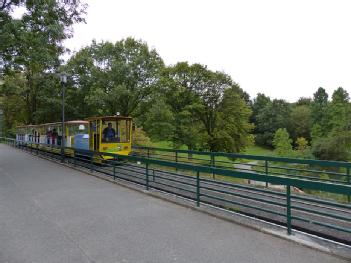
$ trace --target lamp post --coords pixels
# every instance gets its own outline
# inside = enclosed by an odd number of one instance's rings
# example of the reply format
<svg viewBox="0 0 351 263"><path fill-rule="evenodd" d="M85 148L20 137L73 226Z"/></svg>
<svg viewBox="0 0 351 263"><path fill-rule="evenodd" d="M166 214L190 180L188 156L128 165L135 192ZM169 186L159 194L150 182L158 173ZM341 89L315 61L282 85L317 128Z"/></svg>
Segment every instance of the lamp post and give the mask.
<svg viewBox="0 0 351 263"><path fill-rule="evenodd" d="M61 162L64 162L65 156L64 152L65 138L65 88L67 81L67 74L64 72L63 71L60 75L60 81L62 89L62 127L61 146Z"/></svg>

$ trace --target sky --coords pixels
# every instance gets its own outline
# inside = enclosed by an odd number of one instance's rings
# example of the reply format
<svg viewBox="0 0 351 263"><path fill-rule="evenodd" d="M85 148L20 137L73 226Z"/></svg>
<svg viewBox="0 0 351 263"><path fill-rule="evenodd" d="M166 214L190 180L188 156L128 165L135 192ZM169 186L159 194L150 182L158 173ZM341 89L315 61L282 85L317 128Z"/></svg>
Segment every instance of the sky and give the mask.
<svg viewBox="0 0 351 263"><path fill-rule="evenodd" d="M181 61L185 61L207 65L209 69L226 72L253 98L258 93L263 93L273 98L284 99L291 102L295 101L300 97L312 97L318 87L324 87L330 95L337 88L341 86L351 94L351 1L347 0L289 0L139 0L84 0L88 4L86 24L74 25L74 37L64 43L73 51L78 51L81 47L89 45L93 39L115 42L130 36L147 42L149 46L156 49L167 65L171 65Z"/></svg>

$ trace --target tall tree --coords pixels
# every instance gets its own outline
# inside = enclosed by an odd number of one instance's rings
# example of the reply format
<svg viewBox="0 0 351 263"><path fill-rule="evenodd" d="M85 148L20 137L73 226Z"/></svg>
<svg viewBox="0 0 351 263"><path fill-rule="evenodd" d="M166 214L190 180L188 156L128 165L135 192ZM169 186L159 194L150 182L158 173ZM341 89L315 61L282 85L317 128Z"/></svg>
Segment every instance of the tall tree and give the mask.
<svg viewBox="0 0 351 263"><path fill-rule="evenodd" d="M202 105L199 97L195 92L198 77L196 73L197 69L201 65L190 65L186 62L180 62L175 65L165 68L162 73L159 94L164 97L166 102L170 107L173 113L174 119L174 132L171 139L173 142L175 147L179 147L182 145L186 145L190 151L191 150L202 148L205 137L205 130L199 116L195 112Z"/></svg>
<svg viewBox="0 0 351 263"><path fill-rule="evenodd" d="M144 128L147 133L152 139L160 141L166 140L170 140L172 138L174 131L174 117L169 105L166 104L162 98L160 98L154 102L149 110L145 115L146 119L144 123Z"/></svg>
<svg viewBox="0 0 351 263"><path fill-rule="evenodd" d="M329 132L330 129L328 123L328 118L327 114L328 110L328 95L324 88L320 87L314 95L313 100L311 104L311 118L312 126L317 124L322 128L322 132L324 136L325 135Z"/></svg>
<svg viewBox="0 0 351 263"><path fill-rule="evenodd" d="M300 97L296 103L297 106L301 106L305 105L306 106L310 106L311 102L312 102L311 98L307 97Z"/></svg>
<svg viewBox="0 0 351 263"><path fill-rule="evenodd" d="M224 91L223 99L222 99L219 110L219 116L218 125L215 130L214 135L214 139L212 147L212 150L218 151L237 152L241 151L254 142L253 136L250 134L253 128L253 124L249 122L249 118L251 114L251 109L247 107L246 102L242 99L238 93L236 88L229 88Z"/></svg>
<svg viewBox="0 0 351 263"><path fill-rule="evenodd" d="M272 102L267 104L260 112L257 117L257 127L256 142L260 145L268 146L269 147L273 147L273 141L274 133L280 128L284 128L288 129L290 122L291 109L289 104L286 101L274 99Z"/></svg>
<svg viewBox="0 0 351 263"><path fill-rule="evenodd" d="M349 102L349 95L347 91L340 87L336 90L335 90L332 96L332 100L329 105L328 110L328 119L329 125L333 131L346 131L351 129L351 106Z"/></svg>
<svg viewBox="0 0 351 263"><path fill-rule="evenodd" d="M271 103L271 99L269 97L262 93L258 93L256 97L252 102L252 107L251 105L252 111L251 122L255 124L255 126L254 133L258 133L257 128L257 117L260 113L267 105L267 104Z"/></svg>
<svg viewBox="0 0 351 263"><path fill-rule="evenodd" d="M59 57L67 51L63 45L63 41L68 38L72 37L72 24L84 21L84 15L86 6L79 1L53 1L55 0L41 1L30 0L26 1L7 1L3 2L1 16L1 28L3 29L0 34L0 51L1 71L8 75L17 72L21 72L25 78L25 85L24 92L19 99L24 100L26 110L28 113L25 123L33 123L37 121L36 114L38 110L39 97L42 91L41 84L45 75L56 71L61 62ZM25 11L21 19L13 19L11 15L13 10L19 6L23 6Z"/></svg>
<svg viewBox="0 0 351 263"><path fill-rule="evenodd" d="M252 128L249 122L250 111L244 99L245 95L238 85L233 82L229 76L221 72L213 72L209 70L204 66L199 64L188 65L185 61L167 69L163 81L165 96L175 115L175 131L174 142L182 142L187 145L189 149L199 148L206 149L213 151L241 151L247 144L248 131Z"/></svg>
<svg viewBox="0 0 351 263"><path fill-rule="evenodd" d="M290 157L292 154L292 144L291 146L292 141L289 136L289 135L288 131L284 128L280 128L274 133L273 143L275 150L276 154L279 156Z"/></svg>
<svg viewBox="0 0 351 263"><path fill-rule="evenodd" d="M132 38L128 38L115 43L105 42L97 43L93 41L92 45L81 50L70 59L67 66L67 71L73 75L74 85L81 96L83 100L80 104L83 108L90 108L94 114L115 114L118 112L125 116L136 116L140 114L139 107L141 103L150 101L150 96L153 90L158 84L160 71L164 65L162 60L155 50L148 47L146 43Z"/></svg>
<svg viewBox="0 0 351 263"><path fill-rule="evenodd" d="M300 137L310 140L311 124L311 122L310 117L311 119L310 107L306 105L298 105L292 109L291 116L291 121L289 129L293 140L295 141Z"/></svg>

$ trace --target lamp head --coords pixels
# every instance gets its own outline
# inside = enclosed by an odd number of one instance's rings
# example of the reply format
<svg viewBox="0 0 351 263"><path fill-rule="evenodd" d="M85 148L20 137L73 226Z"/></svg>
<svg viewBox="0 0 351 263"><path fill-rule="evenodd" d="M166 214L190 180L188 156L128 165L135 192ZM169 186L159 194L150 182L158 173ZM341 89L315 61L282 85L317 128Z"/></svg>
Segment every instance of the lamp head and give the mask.
<svg viewBox="0 0 351 263"><path fill-rule="evenodd" d="M67 74L65 72L61 72L63 73L60 73L60 82L66 84L67 82Z"/></svg>

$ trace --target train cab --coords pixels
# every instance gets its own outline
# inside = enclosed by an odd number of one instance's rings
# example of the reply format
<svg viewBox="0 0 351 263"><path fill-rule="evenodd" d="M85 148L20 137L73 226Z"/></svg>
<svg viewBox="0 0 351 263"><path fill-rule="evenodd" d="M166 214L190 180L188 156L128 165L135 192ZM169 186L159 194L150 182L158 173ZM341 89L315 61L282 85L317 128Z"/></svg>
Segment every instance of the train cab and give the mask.
<svg viewBox="0 0 351 263"><path fill-rule="evenodd" d="M122 155L128 155L131 151L131 138L132 117L115 116L93 117L86 119L89 123L89 146L90 150L102 152L112 153ZM104 159L110 159L105 157L104 157Z"/></svg>

